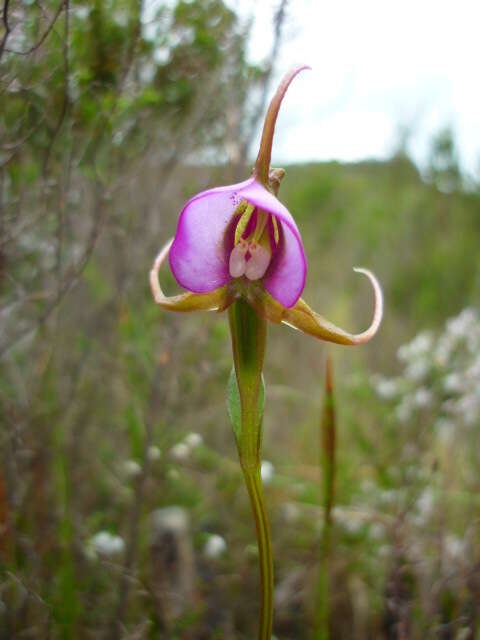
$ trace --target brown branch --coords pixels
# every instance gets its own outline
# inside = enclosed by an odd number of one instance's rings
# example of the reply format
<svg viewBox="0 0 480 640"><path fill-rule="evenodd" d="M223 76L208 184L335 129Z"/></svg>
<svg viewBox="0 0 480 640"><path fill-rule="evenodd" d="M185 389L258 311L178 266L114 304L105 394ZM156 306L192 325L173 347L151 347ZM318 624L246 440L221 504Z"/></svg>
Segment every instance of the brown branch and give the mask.
<svg viewBox="0 0 480 640"><path fill-rule="evenodd" d="M10 24L9 26L8 16L9 0L4 0L4 4L2 14L2 19L5 31L5 32L0 43L0 58L1 58L5 49L8 37L11 31Z"/></svg>
<svg viewBox="0 0 480 640"><path fill-rule="evenodd" d="M42 116L38 123L28 131L22 139L17 141L5 144L1 147L3 151L10 151L10 154L4 161L0 162L0 169L2 169L8 165L23 147L26 142L34 135L37 133L44 124L44 116Z"/></svg>
<svg viewBox="0 0 480 640"><path fill-rule="evenodd" d="M10 339L6 338L3 344L0 344L0 359L14 346L34 333L47 321L66 296L76 285L80 279L90 257L94 249L103 224L103 214L95 216L97 219L83 256L76 268L67 273L61 285L57 287L57 292L52 301L42 313L33 326L25 327ZM44 165L45 172L52 146L65 117L69 99L68 92L68 77L69 71L68 48L68 16L69 0L65 0L66 9L66 33L64 53L65 85L65 95L64 106L51 141ZM123 74L116 94L119 98L123 90L126 79L134 61L137 46L141 30L139 22L133 35L133 42L129 52ZM96 146L93 150L97 151L106 129L107 122L115 115L119 100L115 100L112 108L108 111L101 120L101 126L92 139L91 144ZM139 0L139 21L142 14L143 0ZM36 219L42 218L43 214Z"/></svg>
<svg viewBox="0 0 480 640"><path fill-rule="evenodd" d="M3 234L0 234L0 250L7 245L18 239L23 233L33 227L44 218L49 214L49 211L42 211L42 212L29 219L18 225L19 226L8 233L4 230ZM5 165L0 165L0 171L4 171Z"/></svg>
<svg viewBox="0 0 480 640"><path fill-rule="evenodd" d="M32 334L47 321L69 292L78 284L92 254L94 250L106 217L106 213L104 207L105 193L97 193L94 218L95 216L95 221L92 227L82 258L76 266L70 270L54 298L44 311L40 318L33 327L27 327L20 331L12 339L8 339L0 347L0 358L2 358L12 347Z"/></svg>
<svg viewBox="0 0 480 640"><path fill-rule="evenodd" d="M0 167L0 240L2 240L4 236L5 232L5 216L4 193L5 179L6 173L4 169ZM6 270L6 254L0 246L0 290L1 292Z"/></svg>
<svg viewBox="0 0 480 640"><path fill-rule="evenodd" d="M65 5L65 34L63 47L64 59L64 92L61 112L48 146L43 165L43 175L46 176L48 165L54 145L64 121L69 105L69 75L70 71L69 54L69 0L64 0L60 8ZM58 16L60 11L57 11L57 18Z"/></svg>
<svg viewBox="0 0 480 640"><path fill-rule="evenodd" d="M52 30L63 8L67 6L67 13L68 11L68 0L62 0L52 20L48 26L46 30L40 38L39 41L26 51L20 51L8 49L5 49L6 52L22 56L27 56L31 54L37 50L41 46L48 36ZM0 58L2 53L1 46L0 47ZM8 5L9 0L5 0L6 4Z"/></svg>

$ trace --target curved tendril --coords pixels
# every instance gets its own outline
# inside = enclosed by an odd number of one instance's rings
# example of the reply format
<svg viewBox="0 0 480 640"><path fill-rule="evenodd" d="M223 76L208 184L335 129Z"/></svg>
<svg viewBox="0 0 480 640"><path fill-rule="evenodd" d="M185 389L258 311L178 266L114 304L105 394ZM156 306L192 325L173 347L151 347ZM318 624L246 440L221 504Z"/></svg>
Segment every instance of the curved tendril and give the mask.
<svg viewBox="0 0 480 640"><path fill-rule="evenodd" d="M377 332L381 323L383 315L383 293L380 285L374 274L370 270L358 267L353 269L356 273L360 273L364 275L369 279L373 289L375 298L374 315L370 327L365 331L355 336L356 344L362 344L369 341Z"/></svg>
<svg viewBox="0 0 480 640"><path fill-rule="evenodd" d="M293 327L317 338L334 343L352 346L360 345L369 341L377 332L381 322L383 314L383 296L381 288L375 276L369 270L358 268L353 270L368 277L373 288L375 299L374 312L372 321L368 329L358 334L351 334L338 327L321 316L309 308L307 304L301 299L292 309L287 309L284 317L281 321Z"/></svg>
<svg viewBox="0 0 480 640"><path fill-rule="evenodd" d="M255 174L265 187L269 189L269 174L273 137L277 118L281 104L290 84L297 74L303 70L312 69L307 65L303 65L290 70L283 78L275 94L270 103L265 120L262 135L260 146L255 166Z"/></svg>
<svg viewBox="0 0 480 640"><path fill-rule="evenodd" d="M189 292L180 294L175 296L165 296L161 288L159 280L159 272L168 255L173 241L172 237L164 246L155 259L154 264L150 272L150 285L155 302L167 310L179 312L191 312L201 310L210 310L223 311L234 301L227 286L222 287L211 292L202 294L197 294Z"/></svg>
<svg viewBox="0 0 480 640"><path fill-rule="evenodd" d="M373 288L375 299L374 312L372 322L367 330L358 334L351 334L338 327L315 312L301 298L293 308L285 308L264 291L256 288L249 297L249 301L256 310L274 323L283 323L305 333L322 340L339 344L353 346L363 344L369 341L377 332L381 322L383 313L383 296L381 288L373 273L365 269L356 268L355 271L367 276Z"/></svg>

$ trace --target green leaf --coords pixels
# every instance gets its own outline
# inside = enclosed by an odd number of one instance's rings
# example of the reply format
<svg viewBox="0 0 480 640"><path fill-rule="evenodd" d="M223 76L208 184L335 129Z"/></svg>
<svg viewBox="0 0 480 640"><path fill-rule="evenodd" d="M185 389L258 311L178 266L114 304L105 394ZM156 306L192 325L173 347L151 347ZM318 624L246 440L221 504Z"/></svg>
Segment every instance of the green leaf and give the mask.
<svg viewBox="0 0 480 640"><path fill-rule="evenodd" d="M229 416L231 420L234 433L237 443L239 442L241 434L241 401L234 367L232 366L228 382L227 391L227 405Z"/></svg>
<svg viewBox="0 0 480 640"><path fill-rule="evenodd" d="M228 412L231 420L234 433L238 446L241 439L242 424L241 413L241 400L234 367L232 367L229 378L227 390L227 402ZM262 374L259 397L258 416L259 425L262 424L264 404L265 390L264 379Z"/></svg>

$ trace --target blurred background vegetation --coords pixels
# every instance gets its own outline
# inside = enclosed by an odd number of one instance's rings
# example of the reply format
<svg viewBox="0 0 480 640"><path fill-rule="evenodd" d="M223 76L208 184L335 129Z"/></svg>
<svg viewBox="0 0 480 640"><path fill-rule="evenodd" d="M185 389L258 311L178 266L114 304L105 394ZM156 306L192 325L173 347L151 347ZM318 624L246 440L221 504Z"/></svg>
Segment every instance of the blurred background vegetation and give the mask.
<svg viewBox="0 0 480 640"><path fill-rule="evenodd" d="M225 408L225 386L232 363L227 324L224 315L173 316L153 305L147 274L157 251L173 233L184 200L201 190L248 176L253 142L271 88L273 64L252 65L245 54L249 28L222 0L178 0L164 4L137 1L3 0L3 31L0 36L0 421L0 638L253 638L257 619L257 573L253 526ZM402 146L385 162L307 164L288 167L280 196L298 221L310 264L305 296L315 309L350 330L362 330L369 321L372 303L367 283L350 271L356 264L372 268L383 284L387 310L379 336L360 350L331 348L335 396L334 444L322 451L326 425L322 414L326 347L283 327L270 327L263 472L272 527L276 576L275 636L279 639L480 638L480 252L480 193L477 184L464 184L451 131L444 129L432 140L429 165L421 174ZM272 61L281 45L287 2L281 2L272 16ZM335 498L326 536L324 501ZM332 476L322 472L333 463L334 495L325 495Z"/></svg>

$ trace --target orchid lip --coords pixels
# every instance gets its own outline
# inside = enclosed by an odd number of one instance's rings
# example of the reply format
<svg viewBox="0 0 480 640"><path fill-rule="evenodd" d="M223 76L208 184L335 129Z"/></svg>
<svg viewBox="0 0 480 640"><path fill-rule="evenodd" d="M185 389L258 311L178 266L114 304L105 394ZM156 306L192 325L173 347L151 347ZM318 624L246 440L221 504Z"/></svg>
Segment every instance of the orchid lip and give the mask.
<svg viewBox="0 0 480 640"><path fill-rule="evenodd" d="M251 204L243 201L240 206L243 212L236 224L234 246L230 253L229 264L229 271L232 278L237 278L245 275L247 279L253 281L261 279L265 274L270 264L272 256L270 232L268 225L270 215L256 208Z"/></svg>
<svg viewBox="0 0 480 640"><path fill-rule="evenodd" d="M230 255L229 262L229 271L232 278L237 278L243 276L245 273L247 264L246 261L246 254L249 248L245 240L241 239L237 245L233 249Z"/></svg>

